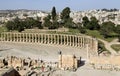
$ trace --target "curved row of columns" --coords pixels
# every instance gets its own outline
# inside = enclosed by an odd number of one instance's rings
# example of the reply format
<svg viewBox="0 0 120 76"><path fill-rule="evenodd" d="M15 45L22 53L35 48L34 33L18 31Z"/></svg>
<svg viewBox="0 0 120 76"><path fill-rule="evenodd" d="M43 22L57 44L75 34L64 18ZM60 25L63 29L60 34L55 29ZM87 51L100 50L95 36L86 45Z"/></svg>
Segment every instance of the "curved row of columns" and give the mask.
<svg viewBox="0 0 120 76"><path fill-rule="evenodd" d="M78 47L82 48L84 47L85 49L86 45L87 43L89 48L91 50L97 51L98 43L96 39L94 38L93 38L86 36L71 35L59 34L53 34L39 33L18 33L4 32L5 33L1 33L1 41L14 42L26 42L35 43L50 44L65 45Z"/></svg>

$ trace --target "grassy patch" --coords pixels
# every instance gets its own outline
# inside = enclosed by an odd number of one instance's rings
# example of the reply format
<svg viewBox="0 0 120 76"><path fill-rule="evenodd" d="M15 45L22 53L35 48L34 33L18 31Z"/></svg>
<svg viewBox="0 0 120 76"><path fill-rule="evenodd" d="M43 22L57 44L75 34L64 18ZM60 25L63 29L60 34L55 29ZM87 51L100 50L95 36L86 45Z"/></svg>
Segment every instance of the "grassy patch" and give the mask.
<svg viewBox="0 0 120 76"><path fill-rule="evenodd" d="M101 35L99 31L95 30L87 30L86 36L87 35L98 38L105 40L109 42L110 42L115 38L113 37L105 38Z"/></svg>
<svg viewBox="0 0 120 76"><path fill-rule="evenodd" d="M69 32L73 34L79 33L79 30L77 29L69 29Z"/></svg>
<svg viewBox="0 0 120 76"><path fill-rule="evenodd" d="M3 32L7 31L7 28L5 27L0 27L0 34Z"/></svg>
<svg viewBox="0 0 120 76"><path fill-rule="evenodd" d="M120 44L115 44L111 46L116 52L120 51Z"/></svg>
<svg viewBox="0 0 120 76"><path fill-rule="evenodd" d="M103 38L102 34L101 36L100 33L100 32L96 30L87 30L86 36L87 35L98 38Z"/></svg>
<svg viewBox="0 0 120 76"><path fill-rule="evenodd" d="M98 47L99 51L98 52L99 54L103 52L106 52L107 54L111 54L105 47L104 43L100 41L98 41Z"/></svg>
<svg viewBox="0 0 120 76"><path fill-rule="evenodd" d="M6 27L0 27L0 33L8 30L7 29Z"/></svg>

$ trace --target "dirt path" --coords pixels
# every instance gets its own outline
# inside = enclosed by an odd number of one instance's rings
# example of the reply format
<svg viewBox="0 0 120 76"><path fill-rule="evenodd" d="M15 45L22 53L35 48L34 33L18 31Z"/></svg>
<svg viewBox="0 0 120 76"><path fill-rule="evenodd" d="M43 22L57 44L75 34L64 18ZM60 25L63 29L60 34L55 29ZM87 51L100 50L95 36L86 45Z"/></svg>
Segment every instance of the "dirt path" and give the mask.
<svg viewBox="0 0 120 76"><path fill-rule="evenodd" d="M120 42L118 42L118 39L114 39L112 42L108 42L102 39L97 39L100 41L104 43L106 49L110 51L112 55L117 55L117 53L111 46L111 45L116 44L120 44Z"/></svg>

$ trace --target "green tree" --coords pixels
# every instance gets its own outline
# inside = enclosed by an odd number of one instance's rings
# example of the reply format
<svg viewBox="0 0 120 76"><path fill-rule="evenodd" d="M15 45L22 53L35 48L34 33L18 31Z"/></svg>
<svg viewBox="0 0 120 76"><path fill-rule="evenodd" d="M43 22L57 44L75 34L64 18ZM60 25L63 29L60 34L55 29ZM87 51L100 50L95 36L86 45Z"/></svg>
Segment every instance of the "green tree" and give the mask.
<svg viewBox="0 0 120 76"><path fill-rule="evenodd" d="M57 15L56 12L56 8L54 6L52 9L51 16L53 21L56 20Z"/></svg>
<svg viewBox="0 0 120 76"><path fill-rule="evenodd" d="M68 19L70 19L70 14L69 16L70 12L71 12L69 7L67 7L63 9L61 13L61 18L63 23L67 22Z"/></svg>
<svg viewBox="0 0 120 76"><path fill-rule="evenodd" d="M43 28L41 24L41 22L39 22L39 21L32 18L28 18L24 20L20 20L19 18L16 18L12 21L8 21L6 24L7 29L10 31L16 30L20 32L24 30L25 29L30 29L35 27L39 27L37 28L42 29Z"/></svg>
<svg viewBox="0 0 120 76"><path fill-rule="evenodd" d="M51 17L49 14L48 16L44 18L44 23L42 24L46 27L48 27L52 25L52 22L50 21Z"/></svg>
<svg viewBox="0 0 120 76"><path fill-rule="evenodd" d="M119 43L120 41L120 25L118 25L115 27L115 31L118 35Z"/></svg>
<svg viewBox="0 0 120 76"><path fill-rule="evenodd" d="M57 20L56 8L54 7L53 6L51 13L52 23L53 24L49 26L49 29L57 29L59 26L58 21L57 23L58 18Z"/></svg>
<svg viewBox="0 0 120 76"><path fill-rule="evenodd" d="M119 34L120 34L120 25L117 25L115 28L115 32Z"/></svg>
<svg viewBox="0 0 120 76"><path fill-rule="evenodd" d="M87 32L85 28L86 27L83 27L82 23L77 23L75 28L79 30L80 33L85 34Z"/></svg>
<svg viewBox="0 0 120 76"><path fill-rule="evenodd" d="M61 13L61 19L65 21L65 20L70 18L70 12L71 12L69 7L67 7L63 9Z"/></svg>
<svg viewBox="0 0 120 76"><path fill-rule="evenodd" d="M120 43L120 33L118 36L118 40Z"/></svg>
<svg viewBox="0 0 120 76"><path fill-rule="evenodd" d="M43 29L42 22L40 22L37 20L35 20L35 25L37 26L34 26L40 28L38 29Z"/></svg>
<svg viewBox="0 0 120 76"><path fill-rule="evenodd" d="M20 32L24 31L25 27L25 25L23 21L21 21L18 25L17 23L18 28L17 29L18 32Z"/></svg>
<svg viewBox="0 0 120 76"><path fill-rule="evenodd" d="M72 22L72 18L69 18L69 20L68 18L64 24L64 26L70 28L74 28L74 23Z"/></svg>
<svg viewBox="0 0 120 76"><path fill-rule="evenodd" d="M89 23L90 22L87 16L84 16L82 19L82 23L85 28Z"/></svg>
<svg viewBox="0 0 120 76"><path fill-rule="evenodd" d="M115 24L109 21L110 22L106 22L102 23L102 25L100 31L102 35L106 38L112 35L111 34L113 31L114 33L115 28Z"/></svg>
<svg viewBox="0 0 120 76"><path fill-rule="evenodd" d="M13 22L14 22L13 30L17 30L20 24L20 19L17 17L16 17Z"/></svg>
<svg viewBox="0 0 120 76"><path fill-rule="evenodd" d="M94 30L99 30L100 28L100 26L97 19L95 18L97 17L91 17L89 23L87 20L86 27L87 29Z"/></svg>
<svg viewBox="0 0 120 76"><path fill-rule="evenodd" d="M66 27L71 28L75 25L74 24L72 20L74 19L70 18L70 12L71 12L69 7L67 7L63 9L61 13L61 19L63 23L62 24Z"/></svg>
<svg viewBox="0 0 120 76"><path fill-rule="evenodd" d="M14 30L14 22L12 21L8 21L6 24L6 29L7 27L8 31Z"/></svg>

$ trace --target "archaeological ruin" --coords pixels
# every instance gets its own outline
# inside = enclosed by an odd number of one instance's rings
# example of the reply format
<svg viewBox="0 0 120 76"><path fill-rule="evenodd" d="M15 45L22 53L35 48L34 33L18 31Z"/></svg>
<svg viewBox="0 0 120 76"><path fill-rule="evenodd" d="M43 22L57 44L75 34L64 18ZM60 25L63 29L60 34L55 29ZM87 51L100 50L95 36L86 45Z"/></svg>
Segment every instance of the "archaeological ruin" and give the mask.
<svg viewBox="0 0 120 76"><path fill-rule="evenodd" d="M74 47L83 48L87 48L92 55L97 55L98 47L98 42L96 38L88 37L90 36L76 35L60 34L55 34L39 33L18 33L8 32L4 32L0 34L2 35L1 36L0 41L3 42L18 42L33 43L48 44L61 45Z"/></svg>
<svg viewBox="0 0 120 76"><path fill-rule="evenodd" d="M108 57L91 57L89 61L91 62L89 62L91 66L95 69L104 70L113 70L120 71L120 56L112 56Z"/></svg>
<svg viewBox="0 0 120 76"><path fill-rule="evenodd" d="M64 55L60 54L59 57L59 68L65 70L73 69L77 69L80 63L80 58L76 58L76 56L72 55Z"/></svg>

